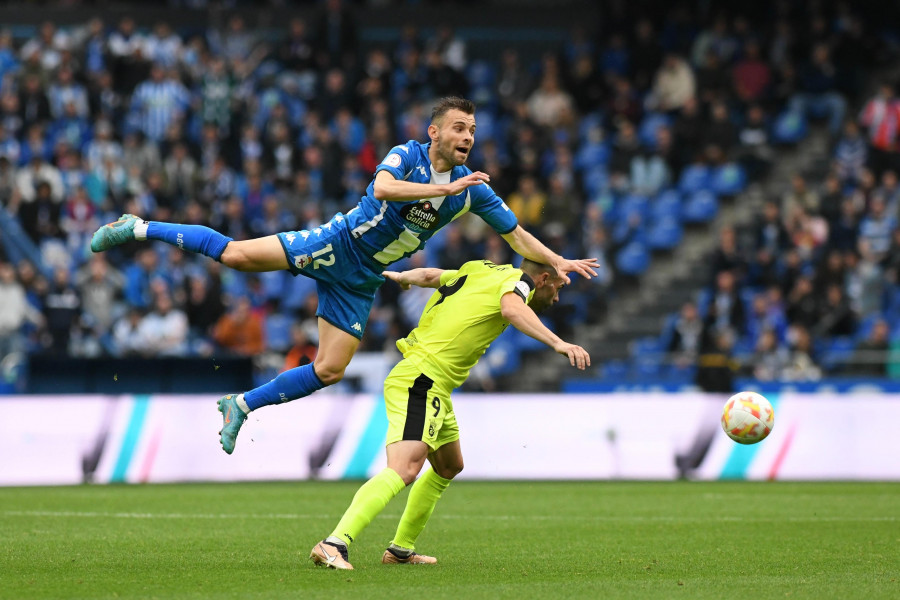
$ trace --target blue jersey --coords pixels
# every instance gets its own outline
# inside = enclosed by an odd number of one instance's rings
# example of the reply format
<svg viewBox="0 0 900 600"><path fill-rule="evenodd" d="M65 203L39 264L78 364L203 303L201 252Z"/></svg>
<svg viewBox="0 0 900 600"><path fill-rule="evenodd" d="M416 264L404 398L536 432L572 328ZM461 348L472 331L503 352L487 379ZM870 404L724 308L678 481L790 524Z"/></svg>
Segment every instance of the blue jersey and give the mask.
<svg viewBox="0 0 900 600"><path fill-rule="evenodd" d="M510 233L517 227L517 217L487 184L472 185L460 194L452 196L440 196L409 201L382 201L374 198L374 178L359 204L346 215L347 225L357 246L364 254L385 266L411 255L421 248L434 233L469 210L478 215L500 234ZM450 172L439 173L434 170L428 155L429 145L412 140L405 144L394 147L376 169L376 176L379 171L389 171L395 179L417 183L445 184L471 174L471 170L464 166L453 167Z"/></svg>

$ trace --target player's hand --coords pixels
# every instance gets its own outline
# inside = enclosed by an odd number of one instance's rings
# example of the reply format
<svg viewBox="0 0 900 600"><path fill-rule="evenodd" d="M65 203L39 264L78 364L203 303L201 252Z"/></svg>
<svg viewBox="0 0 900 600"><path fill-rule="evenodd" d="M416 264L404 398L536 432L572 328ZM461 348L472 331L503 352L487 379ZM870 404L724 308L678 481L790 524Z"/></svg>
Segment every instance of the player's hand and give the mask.
<svg viewBox="0 0 900 600"><path fill-rule="evenodd" d="M571 365L583 370L590 365L590 357L587 351L580 346L564 342L560 342L554 349L557 353L568 357Z"/></svg>
<svg viewBox="0 0 900 600"><path fill-rule="evenodd" d="M484 172L476 171L464 177L451 182L447 185L449 191L447 195L458 195L469 187L490 182L490 176Z"/></svg>
<svg viewBox="0 0 900 600"><path fill-rule="evenodd" d="M384 271L383 276L387 279L389 279L397 283L404 290L410 289L410 284L402 280L402 273L393 271Z"/></svg>
<svg viewBox="0 0 900 600"><path fill-rule="evenodd" d="M579 259L575 260L569 259L562 259L558 264L554 265L561 275L566 281L567 284L572 283L567 274L574 272L579 274L589 279L598 275L593 269L600 267L598 259L594 258L589 259Z"/></svg>

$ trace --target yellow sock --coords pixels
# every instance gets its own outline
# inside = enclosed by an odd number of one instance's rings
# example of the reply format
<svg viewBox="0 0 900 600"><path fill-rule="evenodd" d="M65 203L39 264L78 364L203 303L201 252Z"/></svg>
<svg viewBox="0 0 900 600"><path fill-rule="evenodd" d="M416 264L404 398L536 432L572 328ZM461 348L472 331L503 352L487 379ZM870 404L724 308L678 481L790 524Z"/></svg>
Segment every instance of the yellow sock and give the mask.
<svg viewBox="0 0 900 600"><path fill-rule="evenodd" d="M355 495L351 504L346 511L332 534L349 545L375 517L383 510L390 500L406 486L398 473L390 468L386 468L361 486Z"/></svg>
<svg viewBox="0 0 900 600"><path fill-rule="evenodd" d="M423 530L444 490L449 486L451 480L440 477L429 467L413 485L409 494L406 507L399 523L397 531L392 543L403 548L410 550L414 549L416 540Z"/></svg>

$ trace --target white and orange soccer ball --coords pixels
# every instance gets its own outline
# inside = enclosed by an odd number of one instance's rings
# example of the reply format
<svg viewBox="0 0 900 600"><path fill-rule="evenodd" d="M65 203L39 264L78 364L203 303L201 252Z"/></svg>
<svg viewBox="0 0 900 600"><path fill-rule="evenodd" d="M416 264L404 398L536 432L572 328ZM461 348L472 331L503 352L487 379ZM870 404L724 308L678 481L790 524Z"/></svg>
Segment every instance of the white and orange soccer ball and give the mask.
<svg viewBox="0 0 900 600"><path fill-rule="evenodd" d="M746 391L733 395L725 404L721 419L722 428L731 439L741 444L754 444L760 442L768 436L774 425L774 410L769 401L758 393Z"/></svg>

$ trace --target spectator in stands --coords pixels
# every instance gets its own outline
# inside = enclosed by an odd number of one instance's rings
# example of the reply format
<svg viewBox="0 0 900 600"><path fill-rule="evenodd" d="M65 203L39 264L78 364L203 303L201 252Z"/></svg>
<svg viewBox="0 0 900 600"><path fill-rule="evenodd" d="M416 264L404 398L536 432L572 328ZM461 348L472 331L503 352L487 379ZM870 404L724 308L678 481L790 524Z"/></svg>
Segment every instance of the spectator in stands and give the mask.
<svg viewBox="0 0 900 600"><path fill-rule="evenodd" d="M24 287L17 281L15 269L8 263L0 261L0 304L3 308L0 312L0 360L13 352L20 352L25 349L24 338L22 334L22 328L28 319L34 321L38 320L34 310L27 302Z"/></svg>
<svg viewBox="0 0 900 600"><path fill-rule="evenodd" d="M747 109L747 119L738 131L739 150L736 158L746 171L749 180L757 180L767 174L774 159L775 153L770 143L769 128L764 111L760 105L754 104Z"/></svg>
<svg viewBox="0 0 900 600"><path fill-rule="evenodd" d="M868 336L858 344L852 360L854 374L884 377L887 373L887 362L889 347L889 335L890 329L888 324L884 319L879 319L874 324Z"/></svg>
<svg viewBox="0 0 900 600"><path fill-rule="evenodd" d="M141 353L150 356L184 356L187 351L187 344L188 324L186 315L179 309L175 308L170 294L165 291L157 291L153 310L142 319L138 328L138 336L142 343Z"/></svg>
<svg viewBox="0 0 900 600"><path fill-rule="evenodd" d="M112 329L112 339L113 351L116 356L122 357L135 356L140 354L146 350L140 335L141 324L143 317L141 310L136 307L131 306L125 315L116 321Z"/></svg>
<svg viewBox="0 0 900 600"><path fill-rule="evenodd" d="M164 68L160 65L154 65L151 69L149 80L143 82L135 89L131 102L131 111L139 129L150 139L158 142L162 139L168 127L173 121L182 119L190 101L190 95L186 88L175 78L174 74L167 74Z"/></svg>
<svg viewBox="0 0 900 600"><path fill-rule="evenodd" d="M839 133L847 109L846 101L837 90L838 74L837 69L832 62L829 46L823 42L814 46L810 60L799 72L799 90L791 99L791 109L800 114L807 115L811 114L827 116L829 130L832 136L836 138Z"/></svg>
<svg viewBox="0 0 900 600"><path fill-rule="evenodd" d="M841 286L833 284L826 289L825 298L820 312L820 316L815 326L811 329L811 334L815 337L830 337L851 335L855 331L856 325L856 318L845 295Z"/></svg>
<svg viewBox="0 0 900 600"><path fill-rule="evenodd" d="M865 140L862 135L857 124L849 119L844 125L843 134L835 147L834 156L834 169L841 182L853 185L861 179L862 171L868 160L868 151Z"/></svg>
<svg viewBox="0 0 900 600"><path fill-rule="evenodd" d="M792 325L788 331L789 353L788 362L779 375L779 379L786 381L818 381L823 373L814 360L811 337L807 329L801 325Z"/></svg>
<svg viewBox="0 0 900 600"><path fill-rule="evenodd" d="M291 324L291 339L292 345L286 354L282 371L284 371L313 362L317 353L318 348L310 339L305 326L298 322Z"/></svg>
<svg viewBox="0 0 900 600"><path fill-rule="evenodd" d="M727 105L723 102L717 101L712 104L710 109L711 117L710 121L707 123L702 136L702 142L705 147L715 146L722 154L735 145L738 139L738 133L736 128L730 120ZM707 154L710 152L706 150Z"/></svg>
<svg viewBox="0 0 900 600"><path fill-rule="evenodd" d="M694 364L702 348L703 342L704 325L693 302L688 302L683 305L679 316L674 325L671 339L666 350L670 354L673 361L682 366Z"/></svg>
<svg viewBox="0 0 900 600"><path fill-rule="evenodd" d="M121 272L109 265L104 254L94 254L88 262L77 271L74 280L74 285L82 300L82 310L90 316L96 328L102 331L109 331L113 323L116 312L116 305L124 286L125 280Z"/></svg>
<svg viewBox="0 0 900 600"><path fill-rule="evenodd" d="M900 285L900 226L892 231L891 245L883 261L884 274L886 281L894 285Z"/></svg>
<svg viewBox="0 0 900 600"><path fill-rule="evenodd" d="M782 201L782 207L784 212L785 218L789 218L795 213L798 207L808 214L816 214L819 210L819 198L817 193L808 187L806 179L802 174L796 173L791 177L791 188L784 197Z"/></svg>
<svg viewBox="0 0 900 600"><path fill-rule="evenodd" d="M542 76L540 86L528 97L526 104L529 117L537 124L545 127L554 128L562 124L570 124L574 114L574 101L571 95L562 88L558 73L552 72L547 72Z"/></svg>
<svg viewBox="0 0 900 600"><path fill-rule="evenodd" d="M895 96L894 84L885 81L880 84L877 94L867 102L860 115L859 122L867 130L869 147L867 164L878 176L886 169L900 170L900 162L898 162L897 137L900 132L900 101Z"/></svg>
<svg viewBox="0 0 900 600"><path fill-rule="evenodd" d="M69 342L74 324L78 318L81 310L81 300L75 290L71 287L69 273L66 268L58 268L54 271L53 282L44 300L43 310L48 336L44 343L44 351L54 356L65 356L69 350Z"/></svg>
<svg viewBox="0 0 900 600"><path fill-rule="evenodd" d="M35 244L39 244L43 239L59 237L61 233L59 225L61 212L61 203L53 197L51 185L47 181L39 180L35 188L35 194L29 202L24 194L20 193L22 200L18 212L18 217L25 232Z"/></svg>
<svg viewBox="0 0 900 600"><path fill-rule="evenodd" d="M897 221L896 217L888 215L884 198L880 195L875 195L870 201L868 213L859 224L859 244L865 243L875 262L880 262L886 255L890 247L892 231L897 228Z"/></svg>
<svg viewBox="0 0 900 600"><path fill-rule="evenodd" d="M724 270L717 273L715 287L706 318L706 324L713 331L721 332L727 330L739 335L743 334L745 326L745 312L743 303L738 292L735 276L733 272L728 270Z"/></svg>
<svg viewBox="0 0 900 600"><path fill-rule="evenodd" d="M743 56L734 66L732 70L735 94L739 100L746 104L751 104L764 101L772 78L771 70L768 64L762 58L760 45L757 40L751 39L743 46Z"/></svg>
<svg viewBox="0 0 900 600"><path fill-rule="evenodd" d="M712 338L712 344L703 350L698 358L695 379L696 384L703 392L727 395L733 394L735 390L734 379L736 371L739 365L732 357L734 342L734 335L730 329L714 331Z"/></svg>
<svg viewBox="0 0 900 600"><path fill-rule="evenodd" d="M666 55L662 65L656 73L651 93L648 99L648 107L652 110L658 110L669 113L673 113L682 109L689 100L695 98L696 92L696 82L693 72L687 62L677 54L671 52Z"/></svg>
<svg viewBox="0 0 900 600"><path fill-rule="evenodd" d="M643 93L650 88L654 76L662 61L662 50L659 39L652 22L648 17L639 19L635 26L634 38L631 44L630 51L631 78L636 89Z"/></svg>
<svg viewBox="0 0 900 600"><path fill-rule="evenodd" d="M746 262L738 247L736 233L734 228L730 226L723 226L719 233L719 245L714 253L711 261L712 267L712 277L715 283L719 284L719 274L726 271L731 274L731 278L740 281L744 276L746 269Z"/></svg>
<svg viewBox="0 0 900 600"><path fill-rule="evenodd" d="M675 146L679 148L686 158L684 162L691 162L700 154L707 124L706 120L701 113L699 102L695 98L687 101L673 124L673 133Z"/></svg>
<svg viewBox="0 0 900 600"><path fill-rule="evenodd" d="M222 301L222 292L220 280L216 272L204 274L196 274L189 277L187 281L187 289L185 309L193 336L202 338L210 335L213 327L226 311Z"/></svg>
<svg viewBox="0 0 900 600"><path fill-rule="evenodd" d="M752 359L749 363L752 368L752 376L760 381L772 381L779 377L788 364L789 360L789 354L787 349L779 344L776 334L770 330L764 330L758 339Z"/></svg>
<svg viewBox="0 0 900 600"><path fill-rule="evenodd" d="M864 317L880 311L884 286L884 275L880 262L870 250L868 243L864 240L860 240L858 253L854 252L847 252L845 256L845 281L843 287L856 314Z"/></svg>
<svg viewBox="0 0 900 600"><path fill-rule="evenodd" d="M213 328L213 339L222 347L234 354L240 356L253 356L259 354L265 349L263 323L261 316L252 311L250 300L244 295L235 300L233 308L219 319Z"/></svg>

